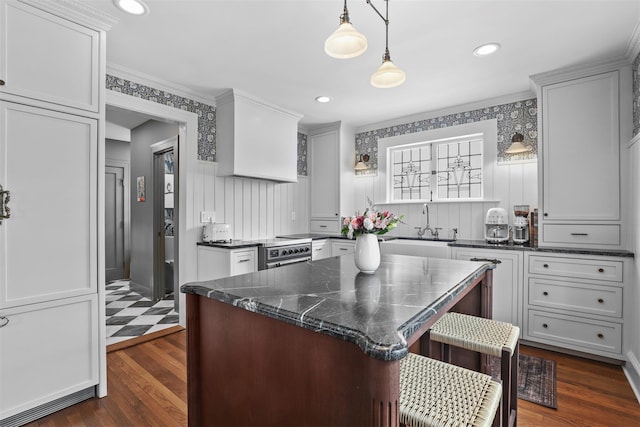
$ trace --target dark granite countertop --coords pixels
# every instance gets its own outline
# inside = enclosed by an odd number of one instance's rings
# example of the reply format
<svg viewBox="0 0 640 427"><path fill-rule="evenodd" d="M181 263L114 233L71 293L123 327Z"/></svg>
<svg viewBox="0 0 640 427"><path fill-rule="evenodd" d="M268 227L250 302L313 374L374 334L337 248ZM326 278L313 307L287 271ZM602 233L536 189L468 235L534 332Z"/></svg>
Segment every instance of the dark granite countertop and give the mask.
<svg viewBox="0 0 640 427"><path fill-rule="evenodd" d="M227 249L236 249L252 247L257 247L262 244L258 241L249 241L237 240L233 240L229 242L198 242L197 245L202 246L213 247Z"/></svg>
<svg viewBox="0 0 640 427"><path fill-rule="evenodd" d="M180 287L183 293L196 294L355 343L369 356L383 360L399 360L409 351L406 340L444 306L469 286L491 266L478 262L417 257L400 255L382 255L379 269L372 275L360 273L355 266L352 254L312 261L211 281L189 283Z"/></svg>
<svg viewBox="0 0 640 427"><path fill-rule="evenodd" d="M447 244L451 247L461 247L487 249L513 250L539 252L544 253L560 253L573 254L596 255L608 256L627 257L634 257L634 253L630 251L622 250L592 249L584 248L543 247L531 247L527 244L518 245L511 242L503 244L489 243L483 240L458 240Z"/></svg>

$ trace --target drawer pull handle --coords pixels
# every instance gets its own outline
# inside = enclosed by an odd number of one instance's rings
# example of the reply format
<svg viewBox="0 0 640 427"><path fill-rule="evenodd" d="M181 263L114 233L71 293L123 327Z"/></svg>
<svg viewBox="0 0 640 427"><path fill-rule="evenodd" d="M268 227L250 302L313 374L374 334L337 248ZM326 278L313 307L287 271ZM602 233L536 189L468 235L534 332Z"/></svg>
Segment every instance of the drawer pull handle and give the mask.
<svg viewBox="0 0 640 427"><path fill-rule="evenodd" d="M327 228L327 226L325 225L321 225L318 227L323 228Z"/></svg>
<svg viewBox="0 0 640 427"><path fill-rule="evenodd" d="M598 271L598 272L603 273L604 273L605 270L603 268L599 268Z"/></svg>
<svg viewBox="0 0 640 427"><path fill-rule="evenodd" d="M502 261L497 259L483 258L474 258L476 257L472 258L471 257L470 261L489 262L495 264L500 264L501 262Z"/></svg>
<svg viewBox="0 0 640 427"><path fill-rule="evenodd" d="M0 80L0 86L4 86L5 85L5 81L4 80Z"/></svg>
<svg viewBox="0 0 640 427"><path fill-rule="evenodd" d="M3 316L0 316L0 328L1 328L7 325L10 321L7 317Z"/></svg>
<svg viewBox="0 0 640 427"><path fill-rule="evenodd" d="M597 334L598 338L602 339L604 338L604 334L600 333Z"/></svg>
<svg viewBox="0 0 640 427"><path fill-rule="evenodd" d="M241 263L248 262L252 259L246 258L248 259L243 259L238 261L238 263Z"/></svg>
<svg viewBox="0 0 640 427"><path fill-rule="evenodd" d="M339 248L340 251L346 251L349 249L345 248Z"/></svg>
<svg viewBox="0 0 640 427"><path fill-rule="evenodd" d="M578 233L572 232L574 233L569 233L573 236L588 236L588 233Z"/></svg>
<svg viewBox="0 0 640 427"><path fill-rule="evenodd" d="M601 298L599 298L598 301L598 303L602 303L600 304L604 303L604 300Z"/></svg>
<svg viewBox="0 0 640 427"><path fill-rule="evenodd" d="M544 291L543 294L544 296L548 296L548 292L546 291Z"/></svg>
<svg viewBox="0 0 640 427"><path fill-rule="evenodd" d="M541 326L543 326L543 328L548 328L548 324L545 323Z"/></svg>
<svg viewBox="0 0 640 427"><path fill-rule="evenodd" d="M544 269L545 268L549 268L549 265L547 264L543 264Z"/></svg>

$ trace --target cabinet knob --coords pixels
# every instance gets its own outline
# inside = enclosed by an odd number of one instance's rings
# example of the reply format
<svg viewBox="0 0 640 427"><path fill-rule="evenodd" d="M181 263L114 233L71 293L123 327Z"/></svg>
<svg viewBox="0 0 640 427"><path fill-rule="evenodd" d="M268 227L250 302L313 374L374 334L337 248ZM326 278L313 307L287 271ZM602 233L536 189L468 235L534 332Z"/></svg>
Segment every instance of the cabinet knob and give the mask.
<svg viewBox="0 0 640 427"><path fill-rule="evenodd" d="M598 333L597 336L598 338L602 339L604 338L604 334L600 333Z"/></svg>
<svg viewBox="0 0 640 427"><path fill-rule="evenodd" d="M4 327L5 326L9 323L10 320L6 317L4 316L0 316L0 328Z"/></svg>
<svg viewBox="0 0 640 427"><path fill-rule="evenodd" d="M543 294L544 296L548 296L548 292L546 291L544 291Z"/></svg>
<svg viewBox="0 0 640 427"><path fill-rule="evenodd" d="M545 323L541 326L543 326L543 328L548 328L548 324Z"/></svg>
<svg viewBox="0 0 640 427"><path fill-rule="evenodd" d="M604 273L605 270L603 268L599 268L598 271L598 272L603 273Z"/></svg>
<svg viewBox="0 0 640 427"><path fill-rule="evenodd" d="M547 217L548 215L549 214L545 212L543 215L543 216Z"/></svg>
<svg viewBox="0 0 640 427"><path fill-rule="evenodd" d="M604 300L601 298L599 298L598 301L598 303L602 303L600 304L604 303Z"/></svg>
<svg viewBox="0 0 640 427"><path fill-rule="evenodd" d="M550 266L547 264L543 264L544 269L545 268L548 268Z"/></svg>
<svg viewBox="0 0 640 427"><path fill-rule="evenodd" d="M1 79L0 80L0 86L4 86L5 85L5 81Z"/></svg>

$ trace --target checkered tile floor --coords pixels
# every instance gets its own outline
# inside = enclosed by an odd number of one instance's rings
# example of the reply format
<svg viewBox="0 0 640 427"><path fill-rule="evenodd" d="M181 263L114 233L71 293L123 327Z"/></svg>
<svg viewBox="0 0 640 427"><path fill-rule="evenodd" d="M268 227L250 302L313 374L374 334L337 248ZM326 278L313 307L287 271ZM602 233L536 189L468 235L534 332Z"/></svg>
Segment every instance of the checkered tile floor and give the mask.
<svg viewBox="0 0 640 427"><path fill-rule="evenodd" d="M174 304L173 295L156 303L130 290L128 279L111 282L106 285L106 323L107 345L113 344L174 326L178 324L178 314L173 308Z"/></svg>

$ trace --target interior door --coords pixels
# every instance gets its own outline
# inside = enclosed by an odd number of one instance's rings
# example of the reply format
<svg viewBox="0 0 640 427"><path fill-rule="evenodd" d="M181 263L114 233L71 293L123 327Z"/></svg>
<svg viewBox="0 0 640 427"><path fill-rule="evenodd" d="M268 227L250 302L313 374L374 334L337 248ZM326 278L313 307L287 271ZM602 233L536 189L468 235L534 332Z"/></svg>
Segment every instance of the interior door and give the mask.
<svg viewBox="0 0 640 427"><path fill-rule="evenodd" d="M110 281L125 278L124 269L124 167L106 166L105 169L105 280Z"/></svg>

